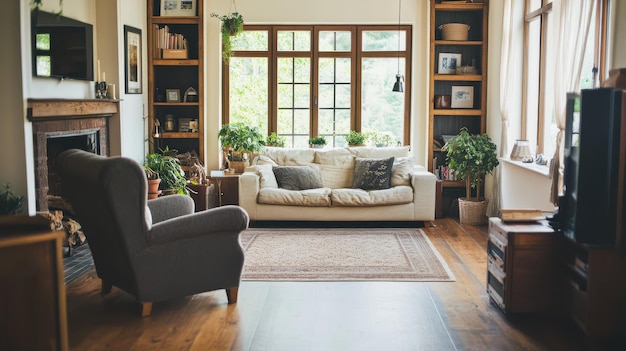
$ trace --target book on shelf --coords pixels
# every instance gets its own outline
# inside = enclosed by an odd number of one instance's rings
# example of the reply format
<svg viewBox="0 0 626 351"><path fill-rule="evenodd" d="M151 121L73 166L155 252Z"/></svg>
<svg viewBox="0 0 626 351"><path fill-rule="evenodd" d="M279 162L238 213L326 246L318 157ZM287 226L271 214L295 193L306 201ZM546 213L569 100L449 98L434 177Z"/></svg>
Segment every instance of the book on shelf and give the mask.
<svg viewBox="0 0 626 351"><path fill-rule="evenodd" d="M182 34L170 32L170 29L168 25L163 25L163 26L156 24L153 29L154 48L153 55L155 59L171 58L182 59L187 59L187 49L188 43L186 38ZM169 51L169 55L163 53Z"/></svg>

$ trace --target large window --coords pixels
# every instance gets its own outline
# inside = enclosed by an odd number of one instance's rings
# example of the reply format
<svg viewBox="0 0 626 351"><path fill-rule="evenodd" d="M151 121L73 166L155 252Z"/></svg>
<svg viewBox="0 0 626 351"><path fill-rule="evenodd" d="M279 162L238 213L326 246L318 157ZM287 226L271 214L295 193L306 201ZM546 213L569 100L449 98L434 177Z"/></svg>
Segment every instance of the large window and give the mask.
<svg viewBox="0 0 626 351"><path fill-rule="evenodd" d="M554 68L558 63L555 58L556 36L557 31L552 8L552 0L526 0L525 9L525 23L524 96L522 128L522 138L529 140L532 151L550 158L554 155L558 130L553 103L553 87L555 83ZM581 70L580 89L592 88L598 84L599 78L604 76L604 58L603 37L606 30L606 12L607 0L597 0L597 6L593 6L593 16L583 63Z"/></svg>
<svg viewBox="0 0 626 351"><path fill-rule="evenodd" d="M265 133L275 132L287 138L287 147L307 147L309 137L321 135L325 136L330 146L346 146L344 136L354 130L378 136L388 135L393 145L409 143L409 121L410 99L406 99L404 94L410 94L410 58L411 26L381 26L246 26L244 32L233 39L232 46L234 55L225 67L223 123L242 122L257 126ZM405 93L391 92L397 73L405 77Z"/></svg>

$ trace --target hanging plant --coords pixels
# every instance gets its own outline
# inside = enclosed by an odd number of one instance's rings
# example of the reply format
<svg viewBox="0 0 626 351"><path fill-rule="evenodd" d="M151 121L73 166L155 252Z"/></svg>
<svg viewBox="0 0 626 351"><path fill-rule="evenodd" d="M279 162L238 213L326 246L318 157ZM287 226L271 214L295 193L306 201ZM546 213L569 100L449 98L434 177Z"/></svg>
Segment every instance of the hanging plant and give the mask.
<svg viewBox="0 0 626 351"><path fill-rule="evenodd" d="M221 30L223 46L222 56L224 61L228 63L230 58L233 54L232 55L231 42L231 37L237 35L243 31L243 27L244 21L242 15L237 12L234 12L228 15L219 15L215 13L212 13L211 16L219 19L222 21Z"/></svg>

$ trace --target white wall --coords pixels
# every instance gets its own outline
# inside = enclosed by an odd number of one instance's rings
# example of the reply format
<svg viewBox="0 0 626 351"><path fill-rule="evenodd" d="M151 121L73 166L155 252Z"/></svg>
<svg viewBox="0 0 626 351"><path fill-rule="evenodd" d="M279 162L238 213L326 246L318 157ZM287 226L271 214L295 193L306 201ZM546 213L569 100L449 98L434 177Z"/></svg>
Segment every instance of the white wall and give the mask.
<svg viewBox="0 0 626 351"><path fill-rule="evenodd" d="M266 0L264 1L237 1L237 11L243 15L246 24L398 24L398 0L346 0L342 1L330 0L304 1L282 0ZM402 5L401 23L413 25L412 97L411 126L411 147L419 163L426 165L428 129L428 101L429 19L429 0L403 0ZM205 64L207 100L205 104L207 110L205 127L207 144L206 148L207 168L212 169L219 167L217 132L221 123L221 56L220 20L209 17L210 13L227 14L231 8L231 0L205 1L205 48L207 55Z"/></svg>

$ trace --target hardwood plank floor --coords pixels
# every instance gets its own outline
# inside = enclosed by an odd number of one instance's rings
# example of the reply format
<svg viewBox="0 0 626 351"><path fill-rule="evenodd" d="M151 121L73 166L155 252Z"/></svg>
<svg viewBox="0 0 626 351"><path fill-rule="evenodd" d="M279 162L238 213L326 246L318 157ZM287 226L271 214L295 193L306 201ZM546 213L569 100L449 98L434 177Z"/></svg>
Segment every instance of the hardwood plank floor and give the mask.
<svg viewBox="0 0 626 351"><path fill-rule="evenodd" d="M485 289L487 228L459 225L455 219L445 218L434 221L432 226L423 229L453 271L457 282L242 282L237 305L228 305L225 292L221 290L154 304L152 315L146 318L139 317L139 304L130 296L114 287L112 292L104 297L99 295L100 282L93 271L67 285L68 326L70 350L311 350L609 350L618 348L612 344L587 339L573 324L553 316L531 316L507 318L490 302Z"/></svg>

